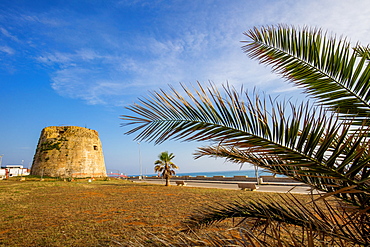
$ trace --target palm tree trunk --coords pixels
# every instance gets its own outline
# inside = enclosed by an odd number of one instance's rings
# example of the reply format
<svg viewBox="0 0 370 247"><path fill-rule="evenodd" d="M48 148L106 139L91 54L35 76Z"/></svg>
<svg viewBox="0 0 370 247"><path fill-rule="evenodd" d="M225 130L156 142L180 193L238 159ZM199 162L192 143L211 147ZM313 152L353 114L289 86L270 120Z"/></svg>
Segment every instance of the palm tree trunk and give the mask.
<svg viewBox="0 0 370 247"><path fill-rule="evenodd" d="M170 181L169 183L170 177L170 166L169 168L167 161L165 164L165 168L166 174L165 176L166 182L165 186L170 186Z"/></svg>

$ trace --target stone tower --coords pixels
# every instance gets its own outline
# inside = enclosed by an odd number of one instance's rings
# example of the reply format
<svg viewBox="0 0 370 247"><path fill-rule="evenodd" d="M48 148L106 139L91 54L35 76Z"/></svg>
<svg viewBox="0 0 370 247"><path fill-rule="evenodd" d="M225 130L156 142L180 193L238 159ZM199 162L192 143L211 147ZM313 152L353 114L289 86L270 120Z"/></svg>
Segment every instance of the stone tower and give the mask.
<svg viewBox="0 0 370 247"><path fill-rule="evenodd" d="M101 143L97 131L85 128L73 126L50 126L52 127L47 127L42 130L34 158L31 170L31 175L58 177L73 177L77 178L94 177L106 177L106 171Z"/></svg>

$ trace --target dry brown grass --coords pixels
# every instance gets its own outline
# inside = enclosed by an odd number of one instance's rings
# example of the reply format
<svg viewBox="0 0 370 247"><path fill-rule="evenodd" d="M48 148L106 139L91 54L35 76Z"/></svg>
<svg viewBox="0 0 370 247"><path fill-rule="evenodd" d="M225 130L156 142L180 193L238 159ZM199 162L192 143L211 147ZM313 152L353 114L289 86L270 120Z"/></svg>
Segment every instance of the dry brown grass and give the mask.
<svg viewBox="0 0 370 247"><path fill-rule="evenodd" d="M169 237L180 229L181 221L196 209L205 205L221 202L229 202L235 200L239 197L246 198L251 197L255 198L265 195L265 193L228 190L184 187L138 184L122 180L96 181L89 183L85 180L81 180L73 182L28 180L22 182L14 180L0 181L0 246L119 246L117 242L123 245L143 234L143 229L154 234L164 234ZM224 222L220 227L231 227L231 222Z"/></svg>

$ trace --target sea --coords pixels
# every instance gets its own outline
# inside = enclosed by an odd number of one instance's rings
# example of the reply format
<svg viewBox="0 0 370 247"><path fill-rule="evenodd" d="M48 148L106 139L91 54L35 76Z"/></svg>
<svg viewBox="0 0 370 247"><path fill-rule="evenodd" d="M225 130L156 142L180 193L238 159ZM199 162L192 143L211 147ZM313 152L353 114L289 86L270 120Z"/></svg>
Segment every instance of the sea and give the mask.
<svg viewBox="0 0 370 247"><path fill-rule="evenodd" d="M189 172L185 173L179 172L181 173L177 173L174 175L181 176L193 176L191 177L200 176L212 177L215 176L223 176L228 177L241 176L256 177L256 175L255 170L236 170L234 171L223 171L195 172ZM267 176L272 175L274 174L263 170L258 170L258 176ZM153 173L154 174L142 174L145 176L153 176L158 175ZM140 176L138 175L128 175L131 176ZM276 176L280 177L280 174Z"/></svg>

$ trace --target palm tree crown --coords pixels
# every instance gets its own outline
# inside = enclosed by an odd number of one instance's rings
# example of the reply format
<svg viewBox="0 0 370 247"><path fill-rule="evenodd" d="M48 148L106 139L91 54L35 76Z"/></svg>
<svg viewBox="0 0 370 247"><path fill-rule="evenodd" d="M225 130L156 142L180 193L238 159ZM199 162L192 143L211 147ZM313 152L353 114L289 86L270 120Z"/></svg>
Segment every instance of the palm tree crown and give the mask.
<svg viewBox="0 0 370 247"><path fill-rule="evenodd" d="M169 186L169 180L171 177L171 176L175 175L175 171L172 169L179 169L172 161L172 160L175 156L174 157L173 153L169 153L166 151L161 153L160 153L158 157L159 159L155 161L155 165L154 170L156 172L161 173L162 177L164 177L166 180L166 186Z"/></svg>

